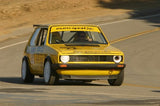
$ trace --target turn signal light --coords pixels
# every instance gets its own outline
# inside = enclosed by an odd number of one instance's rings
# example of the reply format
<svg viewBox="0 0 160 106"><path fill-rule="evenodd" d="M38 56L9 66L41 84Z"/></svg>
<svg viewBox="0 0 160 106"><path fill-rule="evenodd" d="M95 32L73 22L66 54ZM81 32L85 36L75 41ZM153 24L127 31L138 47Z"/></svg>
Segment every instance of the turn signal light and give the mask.
<svg viewBox="0 0 160 106"><path fill-rule="evenodd" d="M123 65L119 65L121 64L117 65L117 67L121 68L125 66Z"/></svg>
<svg viewBox="0 0 160 106"><path fill-rule="evenodd" d="M60 67L65 68L63 67L67 67L67 65L63 64L65 65L60 65Z"/></svg>

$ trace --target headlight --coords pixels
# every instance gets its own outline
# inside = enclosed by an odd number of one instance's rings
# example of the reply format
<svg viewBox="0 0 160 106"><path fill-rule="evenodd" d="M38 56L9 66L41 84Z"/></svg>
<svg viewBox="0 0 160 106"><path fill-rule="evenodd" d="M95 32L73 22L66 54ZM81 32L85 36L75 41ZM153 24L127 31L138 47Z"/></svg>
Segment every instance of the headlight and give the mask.
<svg viewBox="0 0 160 106"><path fill-rule="evenodd" d="M116 64L117 63L121 62L122 58L122 56L113 56L113 60Z"/></svg>
<svg viewBox="0 0 160 106"><path fill-rule="evenodd" d="M67 63L70 59L69 56L61 56L60 59L63 63Z"/></svg>

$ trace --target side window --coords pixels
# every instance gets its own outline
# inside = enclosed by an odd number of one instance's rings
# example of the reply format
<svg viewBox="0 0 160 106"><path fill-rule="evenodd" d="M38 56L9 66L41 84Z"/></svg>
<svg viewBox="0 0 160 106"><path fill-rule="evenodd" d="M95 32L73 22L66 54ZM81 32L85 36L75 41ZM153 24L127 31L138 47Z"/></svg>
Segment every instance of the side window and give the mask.
<svg viewBox="0 0 160 106"><path fill-rule="evenodd" d="M42 28L37 39L37 44L35 45L40 46L44 45L47 34L48 30L47 28Z"/></svg>
<svg viewBox="0 0 160 106"><path fill-rule="evenodd" d="M30 44L30 46L35 46L36 44L36 39L39 34L40 30L40 28L37 28L34 32L31 39Z"/></svg>

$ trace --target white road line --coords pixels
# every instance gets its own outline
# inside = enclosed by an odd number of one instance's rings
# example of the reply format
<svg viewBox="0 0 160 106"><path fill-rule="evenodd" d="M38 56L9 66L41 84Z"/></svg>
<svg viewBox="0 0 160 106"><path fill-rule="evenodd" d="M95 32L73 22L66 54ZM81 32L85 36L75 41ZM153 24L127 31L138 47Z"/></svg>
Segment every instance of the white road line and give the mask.
<svg viewBox="0 0 160 106"><path fill-rule="evenodd" d="M136 19L142 19L149 18L153 17L160 16L160 14L156 14L156 15L145 16L132 19L126 19L118 21L110 22L101 24L97 24L101 26L105 25L109 25L113 24L118 23L129 21Z"/></svg>
<svg viewBox="0 0 160 106"><path fill-rule="evenodd" d="M135 20L133 19L127 19L123 20L111 22L100 24L97 25L103 26L104 25L108 25L117 23L124 22L132 20ZM14 46L28 42L28 40L26 40L24 41L18 42L13 44L1 47L0 46L0 50ZM155 14L157 15L144 16L145 17L134 18L137 19L142 19L149 18L153 17L160 16L160 14Z"/></svg>
<svg viewBox="0 0 160 106"><path fill-rule="evenodd" d="M28 42L28 40L24 40L26 41L23 41L12 44L6 46L0 47L0 50L14 46Z"/></svg>
<svg viewBox="0 0 160 106"><path fill-rule="evenodd" d="M129 21L132 19L126 19L124 20L123 20L111 22L101 24L97 24L100 26L109 25L113 24L118 23Z"/></svg>

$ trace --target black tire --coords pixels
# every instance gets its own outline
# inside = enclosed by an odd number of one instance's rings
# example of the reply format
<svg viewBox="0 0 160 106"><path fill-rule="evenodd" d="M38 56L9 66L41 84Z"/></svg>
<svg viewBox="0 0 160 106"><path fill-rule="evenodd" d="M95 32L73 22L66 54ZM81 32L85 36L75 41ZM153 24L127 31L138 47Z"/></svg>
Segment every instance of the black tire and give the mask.
<svg viewBox="0 0 160 106"><path fill-rule="evenodd" d="M24 83L32 83L34 80L34 76L35 75L31 74L30 69L28 62L26 58L24 58L22 62L21 73L21 77Z"/></svg>
<svg viewBox="0 0 160 106"><path fill-rule="evenodd" d="M58 78L59 80L57 73L56 75L56 71L53 70L51 64L52 63L48 60L47 60L44 65L44 82L48 85L54 85L58 83Z"/></svg>
<svg viewBox="0 0 160 106"><path fill-rule="evenodd" d="M121 70L120 74L119 74L117 79L108 79L108 83L112 86L118 86L122 85L124 78L124 70Z"/></svg>

